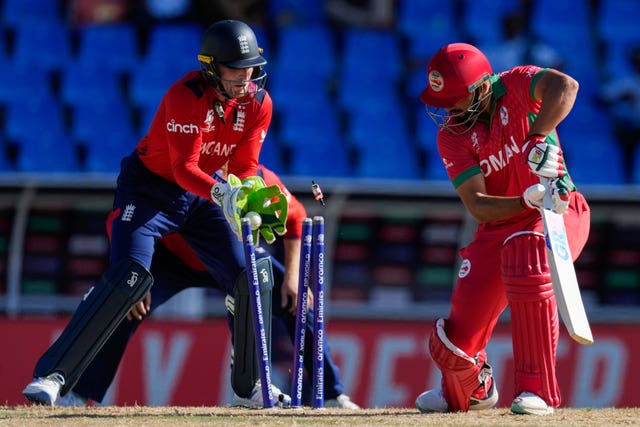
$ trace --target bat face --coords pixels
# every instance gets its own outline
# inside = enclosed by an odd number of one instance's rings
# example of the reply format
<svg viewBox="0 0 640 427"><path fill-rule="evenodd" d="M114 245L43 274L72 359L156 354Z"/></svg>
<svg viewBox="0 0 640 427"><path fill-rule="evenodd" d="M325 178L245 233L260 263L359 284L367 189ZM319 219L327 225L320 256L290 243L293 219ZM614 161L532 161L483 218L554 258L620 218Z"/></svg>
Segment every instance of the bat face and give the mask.
<svg viewBox="0 0 640 427"><path fill-rule="evenodd" d="M583 304L569 246L562 215L545 208L541 209L542 220L544 227L548 261L550 268L555 296L560 315L571 337L581 344L593 344L593 339L589 324Z"/></svg>

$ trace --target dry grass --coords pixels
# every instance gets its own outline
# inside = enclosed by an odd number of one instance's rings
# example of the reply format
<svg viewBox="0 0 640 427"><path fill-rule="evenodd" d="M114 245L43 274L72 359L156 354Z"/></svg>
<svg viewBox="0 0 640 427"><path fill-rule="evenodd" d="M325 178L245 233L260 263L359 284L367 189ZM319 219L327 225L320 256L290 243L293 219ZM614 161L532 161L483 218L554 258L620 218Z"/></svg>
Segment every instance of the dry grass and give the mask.
<svg viewBox="0 0 640 427"><path fill-rule="evenodd" d="M414 409L405 408L373 409L354 411L331 409L315 410L310 408L298 409L253 410L218 407L107 407L73 408L26 406L5 407L0 407L0 426L53 426L57 427L76 426L133 426L137 427L218 425L223 426L409 426L540 426L585 426L640 425L640 408L613 409L558 409L554 415L542 417L515 415L505 408L454 414L420 414Z"/></svg>

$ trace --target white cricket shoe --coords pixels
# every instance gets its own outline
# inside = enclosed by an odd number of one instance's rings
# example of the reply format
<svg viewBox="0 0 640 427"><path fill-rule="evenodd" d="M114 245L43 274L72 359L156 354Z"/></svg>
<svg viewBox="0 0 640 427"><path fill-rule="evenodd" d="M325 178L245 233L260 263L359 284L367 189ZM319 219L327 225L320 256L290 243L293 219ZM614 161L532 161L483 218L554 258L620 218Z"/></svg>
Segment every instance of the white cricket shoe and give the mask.
<svg viewBox="0 0 640 427"><path fill-rule="evenodd" d="M240 406L250 408L264 408L263 401L261 382L259 379L254 386L250 394L247 398L241 398L234 393L232 402L232 406ZM278 387L271 383L271 388L274 399L274 406L285 407L291 407L291 397L281 391Z"/></svg>
<svg viewBox="0 0 640 427"><path fill-rule="evenodd" d="M548 405L542 398L535 394L530 392L523 392L514 399L511 407L511 411L517 414L521 414L544 415L553 414L554 408Z"/></svg>
<svg viewBox="0 0 640 427"><path fill-rule="evenodd" d="M448 405L443 395L441 387L423 392L416 398L415 405L418 410L422 413L443 413L448 411Z"/></svg>
<svg viewBox="0 0 640 427"><path fill-rule="evenodd" d="M419 395L415 403L417 409L422 413L441 413L448 412L448 405L444 396L441 388L426 391ZM471 396L469 410L478 410L491 409L498 403L499 395L494 381L493 380L491 386L488 391L486 397L482 398Z"/></svg>
<svg viewBox="0 0 640 427"><path fill-rule="evenodd" d="M82 407L87 406L88 399L81 396L73 391L69 391L65 396L59 396L55 402L57 406L70 407Z"/></svg>
<svg viewBox="0 0 640 427"><path fill-rule="evenodd" d="M358 405L351 401L350 397L344 394L340 394L334 399L329 399L324 401L324 407L331 408L339 408L346 409L355 410L362 409Z"/></svg>
<svg viewBox="0 0 640 427"><path fill-rule="evenodd" d="M36 378L30 383L26 387L23 391L23 395L31 402L38 405L46 405L53 406L58 398L60 389L66 383L64 378L59 372L55 372L47 376Z"/></svg>
<svg viewBox="0 0 640 427"><path fill-rule="evenodd" d="M470 403L469 410L481 410L490 409L494 407L497 403L499 399L499 394L497 389L495 386L495 381L492 380L491 385L484 398L480 398L473 395L470 398ZM484 388L479 389L483 392L480 394L484 394Z"/></svg>

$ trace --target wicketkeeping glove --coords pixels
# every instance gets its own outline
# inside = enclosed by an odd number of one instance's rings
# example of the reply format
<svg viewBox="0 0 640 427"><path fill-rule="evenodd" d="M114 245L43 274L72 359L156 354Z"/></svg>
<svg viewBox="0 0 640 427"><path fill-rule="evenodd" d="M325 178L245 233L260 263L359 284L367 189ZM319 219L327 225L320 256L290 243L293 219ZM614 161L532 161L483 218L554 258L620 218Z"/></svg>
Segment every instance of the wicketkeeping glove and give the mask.
<svg viewBox="0 0 640 427"><path fill-rule="evenodd" d="M286 222L288 211L288 202L285 196L277 185L267 187L262 178L255 176L241 180L233 174L229 174L226 183L217 183L212 187L211 196L215 203L220 205L227 220L232 230L240 240L242 240L241 219L249 212L257 212L261 217L262 223L258 230L253 231L254 244L259 245L260 233L269 244L275 240L274 232L280 235L286 234Z"/></svg>
<svg viewBox="0 0 640 427"><path fill-rule="evenodd" d="M523 145L528 150L527 159L530 169L536 174L543 177L552 178L562 177L564 174L564 162L560 148L558 146L549 144L544 141L544 137L540 135L533 135L528 137Z"/></svg>

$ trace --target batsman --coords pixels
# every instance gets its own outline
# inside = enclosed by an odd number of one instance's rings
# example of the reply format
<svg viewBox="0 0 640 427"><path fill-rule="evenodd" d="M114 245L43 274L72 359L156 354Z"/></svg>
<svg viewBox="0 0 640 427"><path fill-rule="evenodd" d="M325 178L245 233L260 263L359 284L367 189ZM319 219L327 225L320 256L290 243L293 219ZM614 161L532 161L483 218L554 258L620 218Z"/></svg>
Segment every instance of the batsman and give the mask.
<svg viewBox="0 0 640 427"><path fill-rule="evenodd" d="M428 344L430 355L442 374L441 387L424 392L417 397L416 406L422 412L452 412L492 408L498 401L498 388L493 379L491 366L485 349L500 315L506 308L510 308L515 380L515 389L511 409L513 413L543 415L552 413L562 402L556 375L556 354L559 336L558 313L546 251L544 233L540 212L546 190L540 180L548 184L554 211L563 215L572 259L578 258L587 240L590 223L590 211L587 203L569 176L556 128L572 109L580 86L573 78L555 69L545 69L532 65L520 66L495 74L485 55L474 46L462 42L443 46L430 60L427 67L427 84L420 97L438 128L437 147L447 173L464 206L479 225L470 244L460 251L462 259L448 317L436 319Z"/></svg>
<svg viewBox="0 0 640 427"><path fill-rule="evenodd" d="M38 404L53 405L59 396L65 396L74 386L87 367L125 317L130 308L141 301L154 284L150 269L157 240L170 233L179 233L218 284L233 296L236 283L246 276L239 220L248 212L258 212L262 218L262 225L255 232L254 241L260 235L269 242L286 232L287 199L278 186L267 186L257 174L258 158L272 118L272 100L264 88L266 73L263 69L266 62L252 29L242 21L224 20L213 24L204 32L198 58L201 69L190 71L170 86L161 101L147 133L139 142L131 154L122 160L113 205L118 215L113 221L109 268L95 286L87 292L59 338L38 361L34 370L34 380L22 391L27 399ZM228 183L218 182L211 176L224 165L228 165ZM255 384L249 384L240 391L241 397L247 397ZM276 387L272 394L282 400L282 394Z"/></svg>

